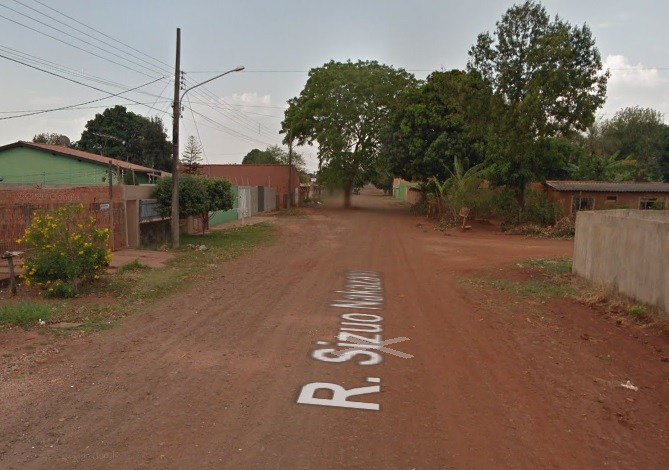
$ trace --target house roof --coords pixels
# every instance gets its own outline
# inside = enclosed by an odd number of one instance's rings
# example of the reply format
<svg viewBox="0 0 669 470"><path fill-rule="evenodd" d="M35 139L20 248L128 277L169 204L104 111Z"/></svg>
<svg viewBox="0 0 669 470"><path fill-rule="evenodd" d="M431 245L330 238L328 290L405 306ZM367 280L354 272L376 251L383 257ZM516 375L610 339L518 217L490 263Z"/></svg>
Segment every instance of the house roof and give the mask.
<svg viewBox="0 0 669 470"><path fill-rule="evenodd" d="M20 147L46 151L56 155L60 155L69 158L73 158L107 166L110 160L114 166L139 172L150 173L161 173L161 171L128 162L99 155L58 145L54 145L22 141L17 142L0 147L0 152Z"/></svg>
<svg viewBox="0 0 669 470"><path fill-rule="evenodd" d="M547 186L557 191L572 192L598 192L621 193L669 193L669 183L645 182L615 182L593 181L545 181Z"/></svg>

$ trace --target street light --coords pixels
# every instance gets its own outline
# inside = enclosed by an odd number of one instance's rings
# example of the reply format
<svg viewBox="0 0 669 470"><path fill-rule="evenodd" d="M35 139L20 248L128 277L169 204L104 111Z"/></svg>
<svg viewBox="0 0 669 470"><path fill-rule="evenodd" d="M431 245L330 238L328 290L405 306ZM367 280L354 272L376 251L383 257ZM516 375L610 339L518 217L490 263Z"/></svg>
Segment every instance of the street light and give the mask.
<svg viewBox="0 0 669 470"><path fill-rule="evenodd" d="M240 65L232 69L191 87L185 90L181 95L178 100L175 99L173 113L173 149L172 172L172 191L171 230L172 246L174 249L179 248L180 243L179 222L179 188L178 183L179 161L179 121L181 109L181 104L184 97L190 90L210 82L226 75L230 73L242 71L246 68ZM177 71L175 77L175 98L178 96L180 74L179 67L179 53L177 53ZM178 32L178 43L179 41L179 30Z"/></svg>

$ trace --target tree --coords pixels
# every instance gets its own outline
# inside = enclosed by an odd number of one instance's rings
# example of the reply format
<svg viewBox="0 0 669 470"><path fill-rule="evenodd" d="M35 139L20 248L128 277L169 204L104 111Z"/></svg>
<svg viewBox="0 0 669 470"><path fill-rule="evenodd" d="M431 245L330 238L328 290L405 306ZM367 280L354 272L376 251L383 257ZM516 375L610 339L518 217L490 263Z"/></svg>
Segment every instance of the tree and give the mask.
<svg viewBox="0 0 669 470"><path fill-rule="evenodd" d="M416 82L413 76L402 69L398 70L374 61L340 62L331 61L322 66L311 70L306 84L299 96L289 100L281 132L286 135L284 142L290 144L292 139L299 145L318 143L319 178L332 185L336 184L344 189L346 207L350 207L352 189L355 185L373 179L380 148L379 132L386 123L389 112L406 90Z"/></svg>
<svg viewBox="0 0 669 470"><path fill-rule="evenodd" d="M87 122L86 127L76 145L78 149L156 169L166 171L172 171L172 148L167 136L161 119L157 117L149 119L128 111L122 105L107 109L101 114L96 114L95 118Z"/></svg>
<svg viewBox="0 0 669 470"><path fill-rule="evenodd" d="M70 145L70 139L66 136L61 134L55 133L41 133L35 135L32 140L32 142L53 145L59 145L69 147Z"/></svg>
<svg viewBox="0 0 669 470"><path fill-rule="evenodd" d="M203 152L202 147L194 136L189 136L183 153L181 162L183 166L183 173L188 174L195 175L200 173L200 170L202 158L201 156Z"/></svg>
<svg viewBox="0 0 669 470"><path fill-rule="evenodd" d="M242 159L242 164L276 164L279 162L275 160L274 155L273 155L265 151L262 151L258 149L253 149Z"/></svg>
<svg viewBox="0 0 669 470"><path fill-rule="evenodd" d="M433 72L420 87L408 96L405 105L396 107L381 135L382 145L381 153L388 162L391 172L408 180L425 180L436 176L440 180L448 178L454 168L454 162L457 157L466 167L477 164L483 161L482 134L473 125L472 115L484 113L480 106L488 100L489 90L476 74L455 70L448 72Z"/></svg>
<svg viewBox="0 0 669 470"><path fill-rule="evenodd" d="M267 147L267 149L263 151L256 149L251 150L242 160L242 164L289 164L289 152L277 145L272 145ZM291 160L291 164L296 167L297 171L301 174L306 173L306 163L303 156L299 153L293 152Z"/></svg>
<svg viewBox="0 0 669 470"><path fill-rule="evenodd" d="M552 169L562 166L560 161L551 161L550 156L541 154L547 138L558 136L569 136L576 131L583 131L594 122L594 113L604 103L609 72L603 73L601 59L588 25L574 27L557 16L552 21L544 7L530 0L522 4L511 7L497 24L494 38L488 32L479 34L476 45L469 50L468 70L477 73L491 86L493 93L487 126L488 132L487 156L489 165L488 177L495 186L505 185L513 189L518 202L521 221L525 205L525 189L529 182L543 179Z"/></svg>
<svg viewBox="0 0 669 470"><path fill-rule="evenodd" d="M658 180L664 178L663 161L668 143L666 127L663 121L663 117L661 113L650 108L628 107L618 111L612 119L603 123L601 136L602 144L609 154L619 153L621 159L636 160L640 171L645 175L643 179Z"/></svg>
<svg viewBox="0 0 669 470"><path fill-rule="evenodd" d="M183 174L179 178L179 217L184 218L190 216L201 216L203 221L202 227L204 232L208 226L208 218L209 212L221 210L225 211L233 208L234 196L231 183L227 179L219 178L208 179L200 175ZM172 189L172 177L165 177L158 180L154 190L153 196L158 202L157 212L163 217L171 215Z"/></svg>

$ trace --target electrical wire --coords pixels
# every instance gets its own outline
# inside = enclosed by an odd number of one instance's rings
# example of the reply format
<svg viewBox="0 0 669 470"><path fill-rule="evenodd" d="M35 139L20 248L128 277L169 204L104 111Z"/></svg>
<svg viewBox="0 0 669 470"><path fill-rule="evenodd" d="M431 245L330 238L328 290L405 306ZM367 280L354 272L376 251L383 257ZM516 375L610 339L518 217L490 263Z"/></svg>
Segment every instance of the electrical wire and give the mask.
<svg viewBox="0 0 669 470"><path fill-rule="evenodd" d="M188 97L189 108L191 111L191 113L195 127L198 138L200 145L200 147L203 153L204 158L207 164L209 164L203 142L202 141L197 124L190 102L190 98Z"/></svg>
<svg viewBox="0 0 669 470"><path fill-rule="evenodd" d="M0 54L0 57L40 71L66 80L110 95L114 94L93 86L80 82L76 80L59 75L53 72L48 71L32 65L27 64L18 60L10 58L4 55ZM137 104L142 104L139 102L126 97L122 98ZM168 77L161 77L153 81L155 82ZM6 117L2 119L7 119Z"/></svg>
<svg viewBox="0 0 669 470"><path fill-rule="evenodd" d="M62 43L81 51L127 69L140 74L144 75L148 77L155 77L155 75L150 75L145 73L141 71L117 62L85 49L75 45L51 35L7 17L1 14L0 17L8 21L16 24L45 36Z"/></svg>
<svg viewBox="0 0 669 470"><path fill-rule="evenodd" d="M109 43L98 38L70 25L65 24L57 19L43 12L29 6L22 2L18 0L13 0L14 2L19 4L26 8L38 13L62 25L72 29L83 35L101 43L118 51L122 53L130 56L145 63L147 62L140 57L136 55L123 50ZM169 69L166 70L164 67L158 67L159 73L162 74L169 71ZM156 67L151 64L147 64L151 67ZM117 56L126 60L125 57Z"/></svg>
<svg viewBox="0 0 669 470"><path fill-rule="evenodd" d="M35 111L19 115L9 116L5 117L1 117L0 120L4 120L13 119L58 111L69 109L78 106L89 104L100 101L119 96L123 94L128 93L152 84L164 79L165 77L160 78L152 81L125 91L108 96L73 105L44 110Z"/></svg>
<svg viewBox="0 0 669 470"><path fill-rule="evenodd" d="M157 63L161 64L165 66L170 70L172 69L172 66L150 56L119 40L108 35L101 31L91 27L83 22L79 21L72 17L38 0L32 0L35 2L43 6L48 9L57 13L64 17L97 33L122 45L127 48L136 52L152 60Z"/></svg>

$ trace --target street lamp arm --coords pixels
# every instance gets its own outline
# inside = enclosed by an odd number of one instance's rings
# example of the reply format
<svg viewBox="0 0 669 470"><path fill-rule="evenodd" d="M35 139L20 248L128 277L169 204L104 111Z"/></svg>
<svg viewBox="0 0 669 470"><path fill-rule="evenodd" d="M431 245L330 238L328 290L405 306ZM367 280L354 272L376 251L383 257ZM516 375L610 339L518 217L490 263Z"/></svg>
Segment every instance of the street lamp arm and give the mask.
<svg viewBox="0 0 669 470"><path fill-rule="evenodd" d="M205 81L195 85L185 90L181 96L181 97L179 101L180 104L183 99L183 98L186 94L186 93L195 88L210 82L230 73L234 72L238 72L243 70L246 68L243 66L239 66L234 69L225 72L216 76Z"/></svg>

